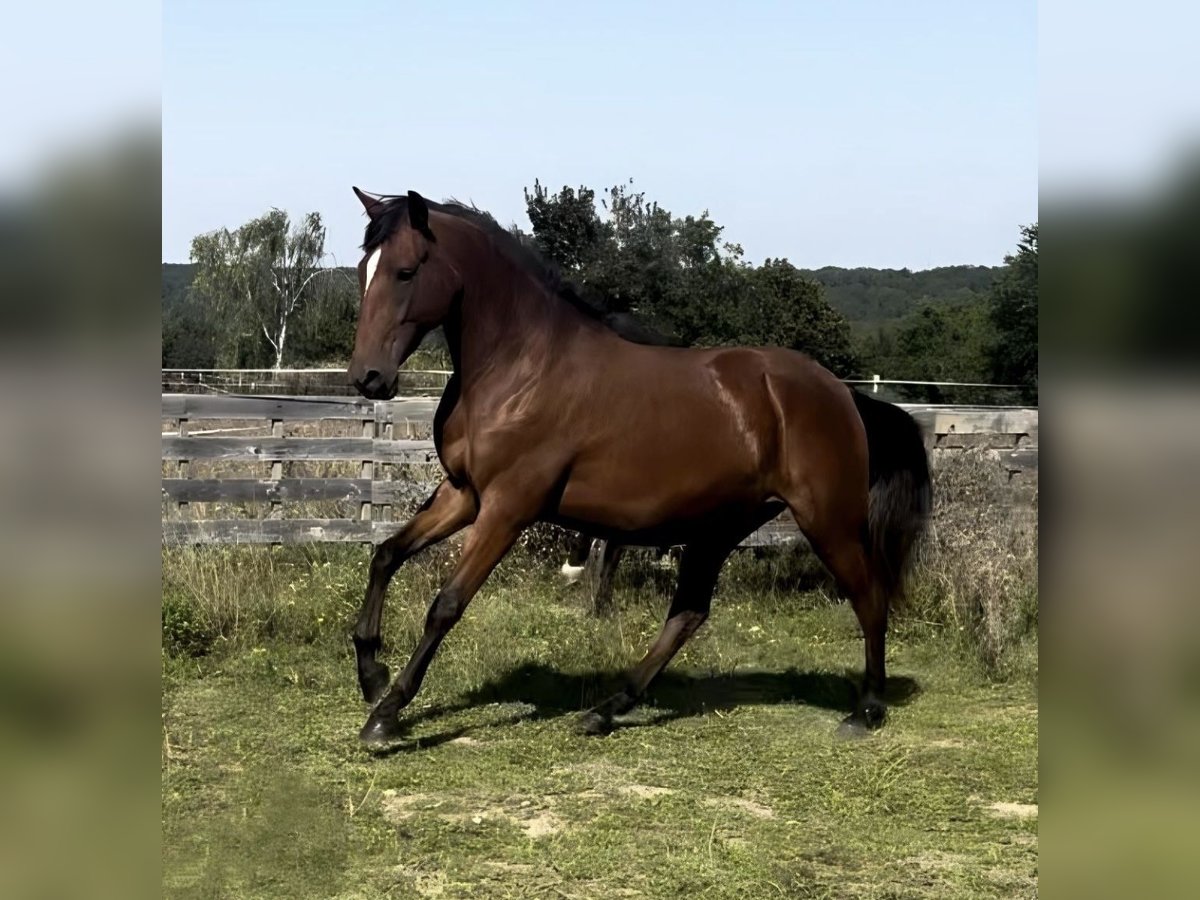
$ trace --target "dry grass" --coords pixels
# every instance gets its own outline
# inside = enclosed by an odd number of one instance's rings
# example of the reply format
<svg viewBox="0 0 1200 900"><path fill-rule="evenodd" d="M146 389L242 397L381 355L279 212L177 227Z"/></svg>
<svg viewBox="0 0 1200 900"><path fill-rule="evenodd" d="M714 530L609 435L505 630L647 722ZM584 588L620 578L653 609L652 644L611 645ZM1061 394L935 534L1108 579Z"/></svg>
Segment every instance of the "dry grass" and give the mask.
<svg viewBox="0 0 1200 900"><path fill-rule="evenodd" d="M904 617L911 621L946 627L991 676L1005 676L1028 660L1021 650L1038 623L1038 535L1036 494L1031 508L1014 506L1004 471L988 450L965 450L960 453L939 455L934 475L934 516L910 584Z"/></svg>

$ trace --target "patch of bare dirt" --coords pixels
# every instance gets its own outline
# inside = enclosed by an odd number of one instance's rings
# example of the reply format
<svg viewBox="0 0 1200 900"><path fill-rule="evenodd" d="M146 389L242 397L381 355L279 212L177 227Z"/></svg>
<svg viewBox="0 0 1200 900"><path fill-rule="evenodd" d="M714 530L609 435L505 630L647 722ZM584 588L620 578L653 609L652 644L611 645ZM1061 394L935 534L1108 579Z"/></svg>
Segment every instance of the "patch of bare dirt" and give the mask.
<svg viewBox="0 0 1200 900"><path fill-rule="evenodd" d="M640 799L651 799L666 795L674 794L674 790L664 787L647 785L632 783L618 785L616 791L623 795L630 796Z"/></svg>
<svg viewBox="0 0 1200 900"><path fill-rule="evenodd" d="M554 769L556 773L568 773L584 776L594 783L592 787L576 793L577 798L598 800L611 798L616 795L638 799L652 799L676 793L674 789L661 786L643 784L632 780L630 771L606 761L599 760L579 764L559 766Z"/></svg>
<svg viewBox="0 0 1200 900"><path fill-rule="evenodd" d="M397 822L405 820L420 812L435 812L437 808L444 804L444 798L439 799L433 794L419 793L402 795L392 788L382 791L381 802L385 816L391 821Z"/></svg>
<svg viewBox="0 0 1200 900"><path fill-rule="evenodd" d="M528 836L535 839L552 835L562 830L563 826L562 820L549 810L541 810L527 817L516 820L516 824L523 829Z"/></svg>
<svg viewBox="0 0 1200 900"><path fill-rule="evenodd" d="M439 897L445 895L448 883L446 876L440 872L427 872L411 866L399 866L394 869L396 873L403 876L411 881L411 886L418 896L425 897Z"/></svg>
<svg viewBox="0 0 1200 900"><path fill-rule="evenodd" d="M461 801L422 793L401 795L391 789L383 792L381 804L385 818L394 825L427 815L460 825L482 826L487 823L501 822L517 826L532 838L541 838L561 831L564 826L563 820L547 807L537 807L529 800L471 809L471 804Z"/></svg>
<svg viewBox="0 0 1200 900"><path fill-rule="evenodd" d="M1024 819L1038 817L1038 806L1034 804L1028 804L1012 802L995 802L988 807L997 817Z"/></svg>
<svg viewBox="0 0 1200 900"><path fill-rule="evenodd" d="M962 854L939 851L925 851L905 860L905 864L911 864L925 870L940 871L960 870L971 862L970 858Z"/></svg>

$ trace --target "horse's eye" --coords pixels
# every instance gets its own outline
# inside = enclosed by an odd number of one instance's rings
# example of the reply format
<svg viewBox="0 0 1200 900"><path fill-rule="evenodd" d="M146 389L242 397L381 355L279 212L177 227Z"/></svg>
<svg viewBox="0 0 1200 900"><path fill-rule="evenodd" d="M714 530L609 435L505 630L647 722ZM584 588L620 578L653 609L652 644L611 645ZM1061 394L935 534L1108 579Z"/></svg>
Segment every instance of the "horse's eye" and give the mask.
<svg viewBox="0 0 1200 900"><path fill-rule="evenodd" d="M416 270L414 269L400 269L397 273L397 278L402 281L409 281L414 277Z"/></svg>

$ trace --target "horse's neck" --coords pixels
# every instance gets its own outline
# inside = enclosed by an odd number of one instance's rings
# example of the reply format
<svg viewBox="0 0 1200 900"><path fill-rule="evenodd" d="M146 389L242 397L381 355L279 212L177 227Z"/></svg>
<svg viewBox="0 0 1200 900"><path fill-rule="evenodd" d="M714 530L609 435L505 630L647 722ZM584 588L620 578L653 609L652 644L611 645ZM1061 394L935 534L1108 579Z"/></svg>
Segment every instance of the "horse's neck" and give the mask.
<svg viewBox="0 0 1200 900"><path fill-rule="evenodd" d="M578 331L580 312L553 294L536 278L485 241L486 265L458 265L463 278L463 295L455 313L456 322L448 323L447 333L456 369L467 389L482 379L504 379L506 374L519 371L523 377L550 364L564 351L568 336Z"/></svg>

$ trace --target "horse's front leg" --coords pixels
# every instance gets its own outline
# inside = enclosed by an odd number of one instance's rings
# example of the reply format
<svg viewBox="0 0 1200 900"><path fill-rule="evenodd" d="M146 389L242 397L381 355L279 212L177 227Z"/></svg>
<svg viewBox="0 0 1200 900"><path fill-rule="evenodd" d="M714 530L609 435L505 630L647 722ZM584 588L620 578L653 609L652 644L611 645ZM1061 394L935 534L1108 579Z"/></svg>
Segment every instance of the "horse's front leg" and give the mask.
<svg viewBox="0 0 1200 900"><path fill-rule="evenodd" d="M359 684L365 700L372 703L378 700L387 688L390 675L387 666L377 661L376 657L381 645L382 612L388 584L402 563L416 553L454 534L472 522L477 514L477 502L474 492L468 487L456 487L447 480L443 480L414 516L393 536L379 545L372 558L368 585L361 610L353 632Z"/></svg>
<svg viewBox="0 0 1200 900"><path fill-rule="evenodd" d="M444 637L461 617L472 598L498 562L512 546L524 525L524 521L505 510L483 502L455 570L434 599L428 613L423 634L407 665L388 692L372 711L359 736L364 743L375 745L390 743L403 735L403 730L398 717L400 711L410 703L419 689L426 671Z"/></svg>

